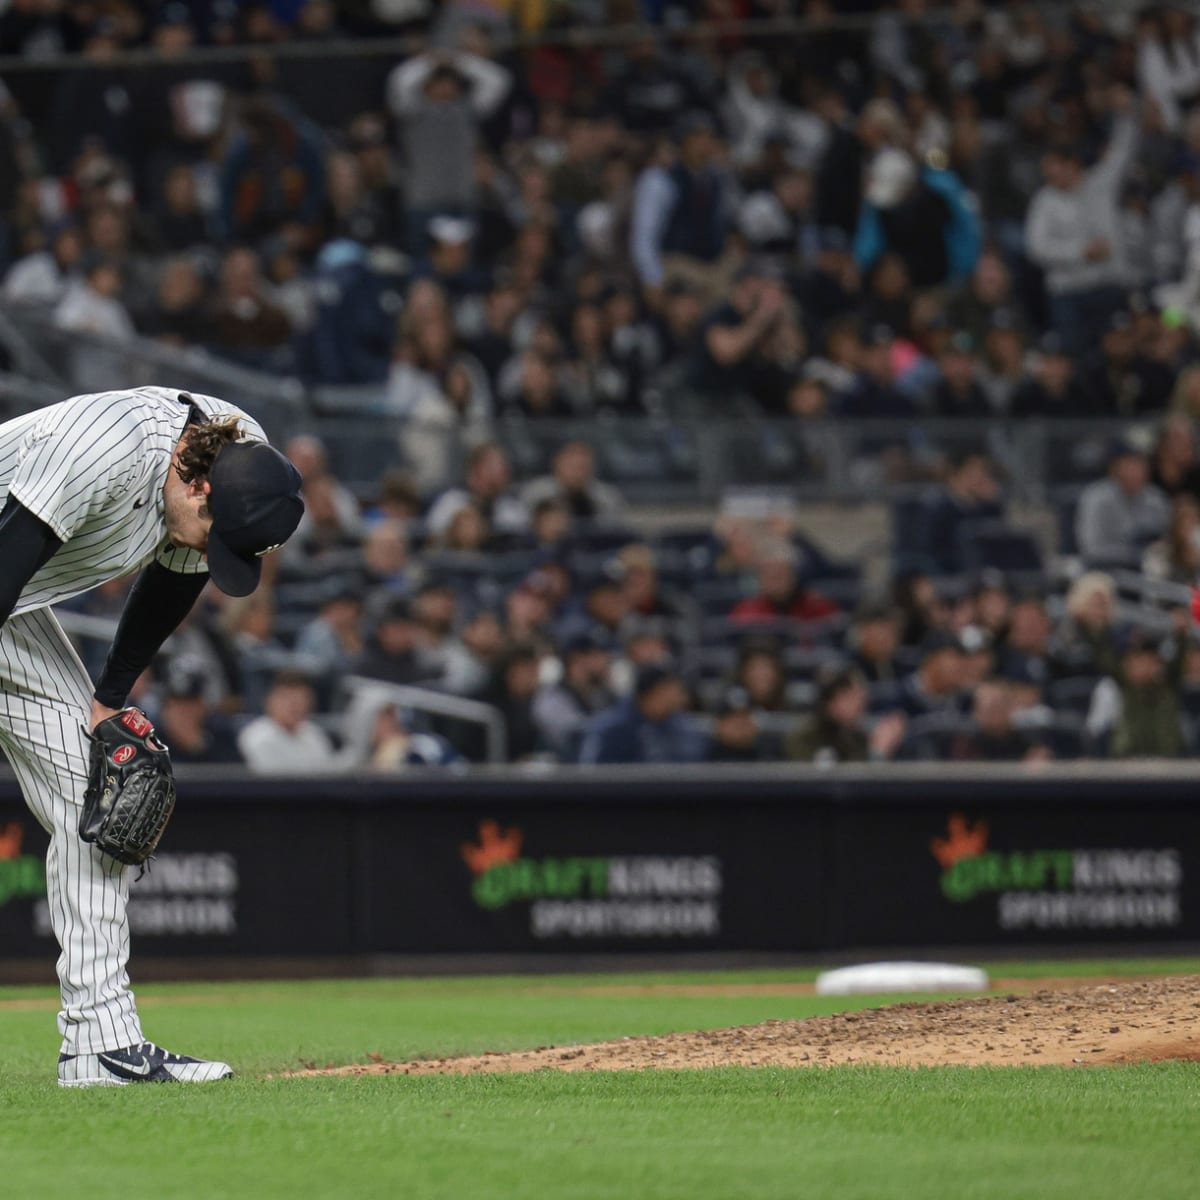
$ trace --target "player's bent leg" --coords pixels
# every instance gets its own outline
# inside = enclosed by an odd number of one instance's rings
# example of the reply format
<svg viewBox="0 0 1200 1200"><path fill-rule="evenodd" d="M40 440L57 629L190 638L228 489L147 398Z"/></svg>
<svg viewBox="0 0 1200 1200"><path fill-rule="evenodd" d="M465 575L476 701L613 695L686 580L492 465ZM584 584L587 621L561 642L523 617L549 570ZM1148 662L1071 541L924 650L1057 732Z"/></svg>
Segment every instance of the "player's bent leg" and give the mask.
<svg viewBox="0 0 1200 1200"><path fill-rule="evenodd" d="M144 1040L127 971L129 941L127 868L79 839L77 828L87 773L83 727L90 707L91 683L53 614L40 610L11 618L0 630L0 720L6 749L27 803L52 840L47 855L47 898L51 925L62 951L57 965L64 1004L59 1016L63 1053L74 1056L140 1045Z"/></svg>

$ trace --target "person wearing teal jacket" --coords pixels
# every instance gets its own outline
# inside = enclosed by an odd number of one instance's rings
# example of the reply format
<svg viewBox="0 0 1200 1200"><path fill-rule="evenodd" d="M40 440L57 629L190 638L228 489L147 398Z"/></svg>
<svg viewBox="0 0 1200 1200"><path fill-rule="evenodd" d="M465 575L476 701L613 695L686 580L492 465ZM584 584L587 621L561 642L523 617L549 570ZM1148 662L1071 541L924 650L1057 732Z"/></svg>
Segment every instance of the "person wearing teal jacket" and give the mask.
<svg viewBox="0 0 1200 1200"><path fill-rule="evenodd" d="M878 152L868 168L865 195L854 240L854 256L861 271L868 272L885 254L895 254L903 260L914 288L921 289L966 281L975 267L981 248L980 222L974 199L952 171L930 164L921 165L907 152L890 146Z"/></svg>

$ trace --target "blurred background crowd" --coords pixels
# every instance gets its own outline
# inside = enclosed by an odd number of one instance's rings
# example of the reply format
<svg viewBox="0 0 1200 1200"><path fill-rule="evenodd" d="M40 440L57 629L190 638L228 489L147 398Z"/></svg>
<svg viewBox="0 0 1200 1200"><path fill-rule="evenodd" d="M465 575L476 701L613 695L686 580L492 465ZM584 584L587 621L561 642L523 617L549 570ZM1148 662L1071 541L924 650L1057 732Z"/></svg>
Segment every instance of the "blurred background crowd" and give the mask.
<svg viewBox="0 0 1200 1200"><path fill-rule="evenodd" d="M153 382L216 392L257 412L304 473L308 515L260 594L240 602L207 595L138 692L180 761L244 762L259 770L530 762L1006 760L1185 755L1200 748L1200 658L1185 610L1200 564L1200 25L1186 5L670 0L275 0L271 3L0 0L0 402L8 414L59 395ZM93 668L126 589L120 581L83 598L70 616Z"/></svg>

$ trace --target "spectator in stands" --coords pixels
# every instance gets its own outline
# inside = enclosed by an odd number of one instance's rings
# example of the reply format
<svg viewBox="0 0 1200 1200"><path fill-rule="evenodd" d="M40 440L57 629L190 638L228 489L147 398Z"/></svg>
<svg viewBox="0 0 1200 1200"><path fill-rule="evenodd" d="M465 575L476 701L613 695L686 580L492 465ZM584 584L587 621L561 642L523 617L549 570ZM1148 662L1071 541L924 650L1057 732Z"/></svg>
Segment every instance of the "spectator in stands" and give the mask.
<svg viewBox="0 0 1200 1200"><path fill-rule="evenodd" d="M665 53L662 39L654 33L628 44L622 56L620 68L613 79L604 104L619 116L622 127L638 134L667 134L676 128L682 115L695 110L702 100L696 82L672 53Z"/></svg>
<svg viewBox="0 0 1200 1200"><path fill-rule="evenodd" d="M1057 674L1064 676L1094 676L1115 674L1117 669L1115 615L1115 586L1110 575L1093 571L1084 574L1073 583L1067 594L1065 605L1067 615L1053 642L1052 654Z"/></svg>
<svg viewBox="0 0 1200 1200"><path fill-rule="evenodd" d="M791 363L780 355L779 339L790 340L789 330L796 322L787 293L782 281L760 264L743 268L735 282L727 304L717 309L708 320L703 338L706 361L699 383L706 391L727 401L730 397L742 396L765 401L770 408L774 399L785 392L794 375Z"/></svg>
<svg viewBox="0 0 1200 1200"><path fill-rule="evenodd" d="M652 549L645 544L631 543L621 549L612 565L613 574L620 581L629 614L634 617L680 619L694 614L694 609L685 598L662 584L659 577L657 560Z"/></svg>
<svg viewBox="0 0 1200 1200"><path fill-rule="evenodd" d="M52 232L49 245L17 259L4 276L2 296L6 303L17 305L30 304L54 304L62 300L75 273L82 263L85 251L84 242L78 226L64 218Z"/></svg>
<svg viewBox="0 0 1200 1200"><path fill-rule="evenodd" d="M563 762L574 762L578 755L585 725L593 716L612 705L614 697L608 683L611 655L606 642L594 633L582 632L566 640L561 652L562 676L557 683L540 687L534 699L532 713L542 745Z"/></svg>
<svg viewBox="0 0 1200 1200"><path fill-rule="evenodd" d="M1043 599L1036 594L1021 596L1013 603L1009 615L1007 632L999 649L999 673L1010 677L1018 673L1043 685L1051 675L1051 641L1052 625Z"/></svg>
<svg viewBox="0 0 1200 1200"><path fill-rule="evenodd" d="M730 620L748 622L788 619L815 621L836 615L839 611L837 605L823 595L804 586L798 575L798 557L794 547L781 539L770 539L759 551L757 563L758 593L738 602L730 612Z"/></svg>
<svg viewBox="0 0 1200 1200"><path fill-rule="evenodd" d="M893 253L902 260L914 287L922 289L966 280L974 268L979 252L980 235L978 219L968 203L961 181L950 170L918 165L907 151L892 146L880 150L868 165L865 200L855 235L854 254L861 271L868 272L883 255Z"/></svg>
<svg viewBox="0 0 1200 1200"><path fill-rule="evenodd" d="M1144 6L1137 15L1137 80L1143 98L1153 102L1168 129L1176 130L1183 114L1193 103L1200 86L1200 51L1193 14L1182 7L1169 4Z"/></svg>
<svg viewBox="0 0 1200 1200"><path fill-rule="evenodd" d="M1042 336L1032 357L1032 366L1028 375L1018 386L1012 398L1011 412L1014 417L1054 419L1096 416L1098 403L1078 376L1074 360L1068 354L1063 339L1058 333L1050 332Z"/></svg>
<svg viewBox="0 0 1200 1200"><path fill-rule="evenodd" d="M358 588L336 588L321 605L318 616L304 627L297 636L295 651L298 664L313 677L328 676L348 670L364 650L361 632L362 598Z"/></svg>
<svg viewBox="0 0 1200 1200"><path fill-rule="evenodd" d="M182 346L204 341L207 330L207 310L204 280L195 262L189 257L181 256L167 260L160 274L156 304L143 314L139 326L141 333L172 345Z"/></svg>
<svg viewBox="0 0 1200 1200"><path fill-rule="evenodd" d="M87 335L88 340L71 343L67 352L70 361L72 378L79 389L95 391L120 386L121 375L128 372L123 357L116 347L133 339L135 335L134 325L120 298L121 278L117 262L98 254L92 254L83 262L80 277L69 284L62 298L54 308L53 321L55 327L67 333Z"/></svg>
<svg viewBox="0 0 1200 1200"><path fill-rule="evenodd" d="M1179 757L1186 749L1181 720L1180 691L1186 644L1183 633L1187 614L1180 613L1174 638L1166 640L1145 629L1132 628L1122 636L1117 671L1097 684L1087 718L1087 732L1107 748L1108 754L1116 758Z"/></svg>
<svg viewBox="0 0 1200 1200"><path fill-rule="evenodd" d="M411 603L411 613L420 630L422 658L430 670L430 685L455 694L470 695L478 693L485 686L486 678L475 658L455 633L458 614L458 602L454 590L446 583L430 578L419 588Z"/></svg>
<svg viewBox="0 0 1200 1200"><path fill-rule="evenodd" d="M153 219L154 236L164 249L173 253L189 252L205 246L211 239L208 219L201 206L194 169L187 163L178 163L170 167L163 178Z"/></svg>
<svg viewBox="0 0 1200 1200"><path fill-rule="evenodd" d="M691 763L704 761L707 751L706 739L686 713L687 693L681 678L670 664L648 664L637 669L633 696L591 718L585 729L579 757L581 765L599 765L617 763Z"/></svg>
<svg viewBox="0 0 1200 1200"><path fill-rule="evenodd" d="M495 113L513 88L512 74L502 65L476 54L430 50L412 57L394 69L387 83L387 105L400 130L401 151L406 168L405 198L409 216L408 250L418 254L424 250L428 220L438 214L467 214L474 210L476 195L475 167L480 125Z"/></svg>
<svg viewBox="0 0 1200 1200"><path fill-rule="evenodd" d="M785 740L784 751L789 759L826 767L836 764L886 760L894 758L904 738L907 723L901 713L889 713L870 725L867 716L868 689L862 677L853 669L840 669L829 673L819 681L817 705L814 714Z"/></svg>
<svg viewBox="0 0 1200 1200"><path fill-rule="evenodd" d="M932 413L941 418L961 417L986 418L992 415L992 410L981 382L977 343L969 332L961 329L952 335L938 361L939 376L932 393Z"/></svg>
<svg viewBox="0 0 1200 1200"><path fill-rule="evenodd" d="M1200 458L1197 454L1196 433L1193 421L1183 413L1173 413L1165 418L1159 430L1151 458L1151 482L1167 496L1173 498L1184 492L1200 498Z"/></svg>
<svg viewBox="0 0 1200 1200"><path fill-rule="evenodd" d="M1134 98L1126 89L1115 89L1112 102L1117 118L1104 156L1090 169L1084 167L1079 142L1063 139L1045 155L1041 166L1045 183L1032 200L1026 219L1026 247L1029 258L1044 271L1052 323L1070 353L1084 352L1121 301L1122 264L1119 258L1118 203L1123 182L1136 148L1137 124L1132 112Z"/></svg>
<svg viewBox="0 0 1200 1200"><path fill-rule="evenodd" d="M292 326L285 312L270 298L267 284L262 275L259 258L253 250L239 248L229 252L222 263L219 288L210 312L205 340L217 349L250 362L262 361L260 357L264 352L284 345L292 336Z"/></svg>
<svg viewBox="0 0 1200 1200"><path fill-rule="evenodd" d="M1140 445L1126 438L1115 442L1110 452L1107 476L1087 486L1080 496L1076 517L1076 538L1080 553L1087 563L1098 566L1136 566L1148 544L1166 531L1170 513L1168 500L1149 480L1149 459Z"/></svg>
<svg viewBox="0 0 1200 1200"><path fill-rule="evenodd" d="M1012 274L1000 252L994 248L987 248L980 254L969 280L963 284L948 306L947 317L954 328L970 333L978 343L983 341L991 328L996 313L1000 310L1010 314L1015 327L1022 328L1025 322L1014 293Z"/></svg>
<svg viewBox="0 0 1200 1200"><path fill-rule="evenodd" d="M965 728L949 737L945 757L950 761L1024 762L1046 761L1052 754L1045 742L1032 731L1019 728L1014 721L1016 710L1013 692L1006 683L986 680L974 689L971 716Z"/></svg>
<svg viewBox="0 0 1200 1200"><path fill-rule="evenodd" d="M893 355L896 339L893 328L877 323L868 330L859 351L855 379L850 389L842 394L835 407L836 414L843 417L862 418L902 419L913 415L914 409L911 401L896 385L896 370Z"/></svg>
<svg viewBox="0 0 1200 1200"><path fill-rule="evenodd" d="M1173 375L1166 366L1139 352L1135 335L1133 316L1122 309L1111 314L1101 340L1099 353L1085 370L1083 381L1094 403L1093 415L1128 417L1165 409L1173 386Z"/></svg>
<svg viewBox="0 0 1200 1200"><path fill-rule="evenodd" d="M1149 578L1194 586L1200 579L1200 502L1193 493L1181 492L1172 499L1170 522L1164 537L1153 543L1147 548L1142 560L1141 569Z"/></svg>
<svg viewBox="0 0 1200 1200"><path fill-rule="evenodd" d="M364 585L371 593L391 595L404 594L411 590L414 572L409 559L408 523L397 518L385 518L369 526L363 544Z"/></svg>
<svg viewBox="0 0 1200 1200"><path fill-rule="evenodd" d="M1024 334L1012 309L997 309L994 314L985 334L983 344L983 358L978 378L990 408L990 415L1006 415L1011 412L1014 399L1026 378L1026 343Z"/></svg>
<svg viewBox="0 0 1200 1200"><path fill-rule="evenodd" d="M370 526L377 522L398 521L406 530L419 517L422 508L420 494L411 475L403 469L393 468L386 471L379 480L376 500L364 515L364 519Z"/></svg>
<svg viewBox="0 0 1200 1200"><path fill-rule="evenodd" d="M333 474L330 468L327 449L322 441L313 435L305 434L293 437L286 443L285 452L302 476L307 512L289 545L302 541L314 534L313 523L308 520L308 511L316 501L323 510L328 509L327 521L335 528L338 540L355 541L360 535L361 517L358 504L351 493Z"/></svg>
<svg viewBox="0 0 1200 1200"><path fill-rule="evenodd" d="M352 669L352 673L394 684L412 684L428 681L436 675L437 669L423 654L420 628L412 614L410 601L402 597L394 597L383 605L376 617L362 653Z"/></svg>
<svg viewBox="0 0 1200 1200"><path fill-rule="evenodd" d="M462 757L448 740L436 734L414 731L410 714L393 704L384 704L378 711L372 724L367 750L368 754L367 766L374 770L388 772L398 772L415 767L439 767L456 766L462 762Z"/></svg>
<svg viewBox="0 0 1200 1200"><path fill-rule="evenodd" d="M930 714L958 710L961 704L966 670L964 647L957 637L947 632L934 632L927 637L920 650L920 661L917 669L904 680L898 694L898 706L912 719Z"/></svg>
<svg viewBox="0 0 1200 1200"><path fill-rule="evenodd" d="M794 167L786 166L771 177L768 187L750 194L740 205L737 216L738 229L747 240L753 253L768 256L786 270L796 259L803 264L817 260L820 244L820 235L813 215L813 186L811 173Z"/></svg>
<svg viewBox="0 0 1200 1200"><path fill-rule="evenodd" d="M708 756L709 761L727 763L751 763L779 759L781 749L778 740L763 731L749 695L744 689L734 686L725 689L716 707L710 731Z"/></svg>
<svg viewBox="0 0 1200 1200"><path fill-rule="evenodd" d="M276 636L276 607L273 595L268 588L262 587L249 597L228 599L221 615L221 630L236 654L241 671L243 708L251 712L261 712L271 682L278 671L290 666L291 653Z"/></svg>
<svg viewBox="0 0 1200 1200"><path fill-rule="evenodd" d="M529 759L543 750L533 709L539 678L539 651L532 644L518 642L508 647L500 656L493 670L491 681L482 698L498 709L505 722L508 762L519 762Z"/></svg>
<svg viewBox="0 0 1200 1200"><path fill-rule="evenodd" d="M303 118L267 96L252 96L242 104L239 130L232 139L221 169L221 226L226 240L253 245L279 233L295 251L308 252L316 247L325 200L326 176L319 134Z"/></svg>
<svg viewBox="0 0 1200 1200"><path fill-rule="evenodd" d="M157 732L169 747L173 763L196 764L242 764L242 759L235 736L221 716L212 712L205 695L205 680L202 673L190 670L178 660L169 668L165 692L157 718Z"/></svg>
<svg viewBox="0 0 1200 1200"><path fill-rule="evenodd" d="M791 707L787 692L788 679L779 648L773 641L754 639L743 644L739 650L731 684L747 693L755 710L770 713L790 712Z"/></svg>
<svg viewBox="0 0 1200 1200"><path fill-rule="evenodd" d="M312 721L315 704L314 688L306 675L298 672L280 672L267 695L264 714L247 725L238 736L238 747L249 768L256 773L300 775L332 769L337 761L333 743L321 727Z"/></svg>
<svg viewBox="0 0 1200 1200"><path fill-rule="evenodd" d="M630 252L640 280L652 303L661 302L662 290L672 277L687 280L712 301L719 297L728 285L731 267L725 256L727 229L731 218L732 186L719 162L721 147L713 117L697 109L680 119L678 130L678 159L651 164L639 177L634 190Z"/></svg>
<svg viewBox="0 0 1200 1200"><path fill-rule="evenodd" d="M477 506L493 531L499 533L520 533L527 529L529 521L528 508L511 490L511 469L507 453L498 442L486 442L475 447L468 456L464 487L450 489L441 495L430 508L426 521L429 532L435 536L445 531L456 512L472 502Z"/></svg>
<svg viewBox="0 0 1200 1200"><path fill-rule="evenodd" d="M906 548L920 553L943 575L955 575L965 570L964 542L972 523L1000 519L1003 514L1000 489L990 459L978 450L968 449L957 454L951 459L944 484L930 496L920 511L916 537L920 547Z"/></svg>
<svg viewBox="0 0 1200 1200"><path fill-rule="evenodd" d="M554 499L561 501L574 519L595 524L612 524L620 521L625 503L617 489L595 478L595 456L592 448L587 442L576 440L564 444L556 453L552 462L552 474L534 479L521 490L521 501L530 512L543 500Z"/></svg>
<svg viewBox="0 0 1200 1200"><path fill-rule="evenodd" d="M891 605L879 603L869 603L861 606L854 616L847 640L847 647L852 651L852 665L868 684L894 683L901 677L901 669L897 658L900 645L901 619L899 612Z"/></svg>

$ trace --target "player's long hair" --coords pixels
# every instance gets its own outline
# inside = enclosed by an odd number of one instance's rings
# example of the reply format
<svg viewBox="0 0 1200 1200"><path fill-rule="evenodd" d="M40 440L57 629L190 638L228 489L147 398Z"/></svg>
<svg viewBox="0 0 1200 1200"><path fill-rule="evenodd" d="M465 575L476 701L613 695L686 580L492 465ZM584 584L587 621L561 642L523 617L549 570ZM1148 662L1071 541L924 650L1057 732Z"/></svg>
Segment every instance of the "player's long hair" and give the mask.
<svg viewBox="0 0 1200 1200"><path fill-rule="evenodd" d="M181 480L186 484L208 478L218 452L225 446L240 439L243 433L237 417L222 417L189 426L176 455L176 470Z"/></svg>

